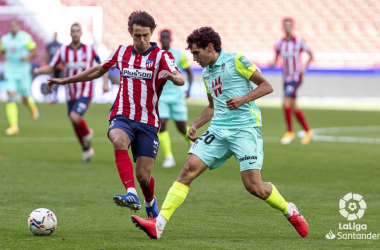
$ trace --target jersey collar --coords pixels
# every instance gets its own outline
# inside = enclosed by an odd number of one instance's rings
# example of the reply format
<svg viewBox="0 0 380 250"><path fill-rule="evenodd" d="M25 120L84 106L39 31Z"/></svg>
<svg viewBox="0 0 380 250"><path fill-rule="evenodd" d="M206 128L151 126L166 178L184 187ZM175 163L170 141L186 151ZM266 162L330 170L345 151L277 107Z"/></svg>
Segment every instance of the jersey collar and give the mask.
<svg viewBox="0 0 380 250"><path fill-rule="evenodd" d="M140 53L142 56L146 56L153 50L157 48L157 43L150 42L151 46L148 50L142 53ZM138 54L138 53L134 48L134 46L132 46L132 53L133 55Z"/></svg>
<svg viewBox="0 0 380 250"><path fill-rule="evenodd" d="M215 66L220 66L222 64L224 56L225 53L223 49L220 51L220 52L217 60L213 66L214 67L210 67L208 64L207 68L208 70L212 70Z"/></svg>
<svg viewBox="0 0 380 250"><path fill-rule="evenodd" d="M83 45L82 42L78 48L76 48L76 50L80 50L82 47ZM72 50L74 50L74 49L71 44L70 42L69 48Z"/></svg>

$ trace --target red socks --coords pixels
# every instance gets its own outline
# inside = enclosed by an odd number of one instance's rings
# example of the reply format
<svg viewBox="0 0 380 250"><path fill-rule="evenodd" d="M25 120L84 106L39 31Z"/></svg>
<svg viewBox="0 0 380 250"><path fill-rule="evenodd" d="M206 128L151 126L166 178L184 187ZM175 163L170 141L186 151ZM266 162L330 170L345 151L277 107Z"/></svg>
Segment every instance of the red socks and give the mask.
<svg viewBox="0 0 380 250"><path fill-rule="evenodd" d="M131 188L135 188L134 176L133 171L133 167L132 162L128 154L128 150L116 150L114 151L115 155L115 159L120 178L126 189Z"/></svg>
<svg viewBox="0 0 380 250"><path fill-rule="evenodd" d="M133 167L132 162L128 154L128 150L115 150L114 153L115 153L115 157L116 163L120 178L126 189L131 188L135 188L134 176L133 171ZM140 186L144 195L145 199L146 202L150 202L153 200L154 196L154 190L155 182L154 184L154 179L151 175L150 183L146 186L144 186L140 184Z"/></svg>
<svg viewBox="0 0 380 250"><path fill-rule="evenodd" d="M310 131L309 130L309 127L307 123L304 115L302 111L300 110L299 110L295 112L295 114L298 120L303 127L306 132Z"/></svg>
<svg viewBox="0 0 380 250"><path fill-rule="evenodd" d="M75 131L78 139L83 148L83 150L87 150L87 149L83 147L83 136L89 134L89 129L86 123L85 119L81 119L81 120L77 125L73 124L74 128Z"/></svg>
<svg viewBox="0 0 380 250"><path fill-rule="evenodd" d="M89 130L89 129L86 123L85 119L80 119L82 120L78 123L77 127L81 130L83 135L86 135L90 133Z"/></svg>
<svg viewBox="0 0 380 250"><path fill-rule="evenodd" d="M292 108L290 107L285 107L284 109L285 117L287 125L287 130L288 132L292 132Z"/></svg>
<svg viewBox="0 0 380 250"><path fill-rule="evenodd" d="M140 186L144 195L146 203L147 202L151 202L153 200L154 196L154 179L151 175L150 183L146 186L142 186L140 183Z"/></svg>

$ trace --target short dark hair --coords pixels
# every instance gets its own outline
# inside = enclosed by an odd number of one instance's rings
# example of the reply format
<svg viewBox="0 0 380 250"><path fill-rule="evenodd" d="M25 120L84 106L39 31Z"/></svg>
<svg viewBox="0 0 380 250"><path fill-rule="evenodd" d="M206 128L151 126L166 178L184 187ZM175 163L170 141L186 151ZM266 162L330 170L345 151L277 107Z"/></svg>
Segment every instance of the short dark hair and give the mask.
<svg viewBox="0 0 380 250"><path fill-rule="evenodd" d="M294 19L290 17L287 17L283 18L283 23L287 22L288 21L292 23L293 24L294 23Z"/></svg>
<svg viewBox="0 0 380 250"><path fill-rule="evenodd" d="M144 27L148 27L152 30L151 31L156 28L157 25L156 24L154 19L151 15L144 11L140 11L133 11L129 17L128 22L128 27L129 31L133 32L133 25L135 24Z"/></svg>
<svg viewBox="0 0 380 250"><path fill-rule="evenodd" d="M79 26L77 27L81 28L81 25L77 22L76 22L72 24L70 28L70 30L75 26Z"/></svg>
<svg viewBox="0 0 380 250"><path fill-rule="evenodd" d="M222 48L221 47L222 44L221 39L219 35L213 28L209 27L201 27L201 28L194 30L187 38L187 42L188 46L187 49L191 49L192 45L195 44L199 47L204 49L209 45L207 44L212 43L216 52L220 52Z"/></svg>
<svg viewBox="0 0 380 250"><path fill-rule="evenodd" d="M171 35L171 31L168 29L163 29L162 31L161 29L160 36L164 33L169 33L169 35Z"/></svg>

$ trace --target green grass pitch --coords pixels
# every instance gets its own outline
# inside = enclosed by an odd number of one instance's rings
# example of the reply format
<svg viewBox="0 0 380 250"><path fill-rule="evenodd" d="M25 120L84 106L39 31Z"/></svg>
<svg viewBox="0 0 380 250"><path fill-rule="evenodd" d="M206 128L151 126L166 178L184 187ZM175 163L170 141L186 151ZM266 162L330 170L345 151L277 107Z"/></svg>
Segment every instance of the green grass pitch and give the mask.
<svg viewBox="0 0 380 250"><path fill-rule="evenodd" d="M262 173L263 180L273 182L286 200L294 202L306 218L309 225L309 236L302 239L280 213L246 192L241 181L238 165L233 157L218 170L208 171L193 183L186 201L174 214L167 226L160 241L152 241L131 223L130 217L133 213L127 209L114 206L112 199L113 194L122 194L126 191L120 181L114 161L113 148L106 136L108 124L107 116L110 105L92 104L86 116L88 123L95 131L94 148L97 154L91 163L81 163L81 152L66 114L65 104L52 105L44 104L39 105L41 115L39 121L32 121L27 109L19 105L21 134L8 138L4 132L7 126L4 104L0 104L0 249L297 249L379 249L380 240L329 240L324 237L330 231L337 233L339 223L348 223L339 213L339 200L348 192L362 194L367 204L367 208L363 218L354 222L368 225L366 232L380 233L380 208L379 181L380 171L380 144L314 141L308 146L301 145L298 139L288 146L280 145L279 140L284 131L283 113L280 109L262 108L265 158ZM314 128L380 126L380 114L376 112L305 110L308 121ZM186 145L171 121L169 128L173 140L172 145L177 164L175 168L165 169L160 166L163 158L160 152L153 172L156 182L156 194L160 208L168 190L177 177L187 157ZM35 209L41 207L50 208L58 217L58 227L55 233L48 237L35 237L27 229L27 216ZM369 138L379 138L379 131L366 132L362 136L360 132L344 132L342 136ZM189 106L189 122L193 121L204 108L199 106ZM145 210L140 210L136 214L145 217ZM328 136L340 136L329 132ZM137 188L142 201L141 190Z"/></svg>

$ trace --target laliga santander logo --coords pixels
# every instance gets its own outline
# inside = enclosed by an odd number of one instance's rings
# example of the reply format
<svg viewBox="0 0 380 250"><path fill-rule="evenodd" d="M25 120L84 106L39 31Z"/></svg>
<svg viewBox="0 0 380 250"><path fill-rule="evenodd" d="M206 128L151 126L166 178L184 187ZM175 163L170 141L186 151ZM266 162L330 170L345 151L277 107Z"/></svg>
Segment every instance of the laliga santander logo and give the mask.
<svg viewBox="0 0 380 250"><path fill-rule="evenodd" d="M362 218L367 207L365 202L362 196L358 194L348 193L341 200L340 198L339 207L340 211L339 209L340 214L348 220L351 221Z"/></svg>

